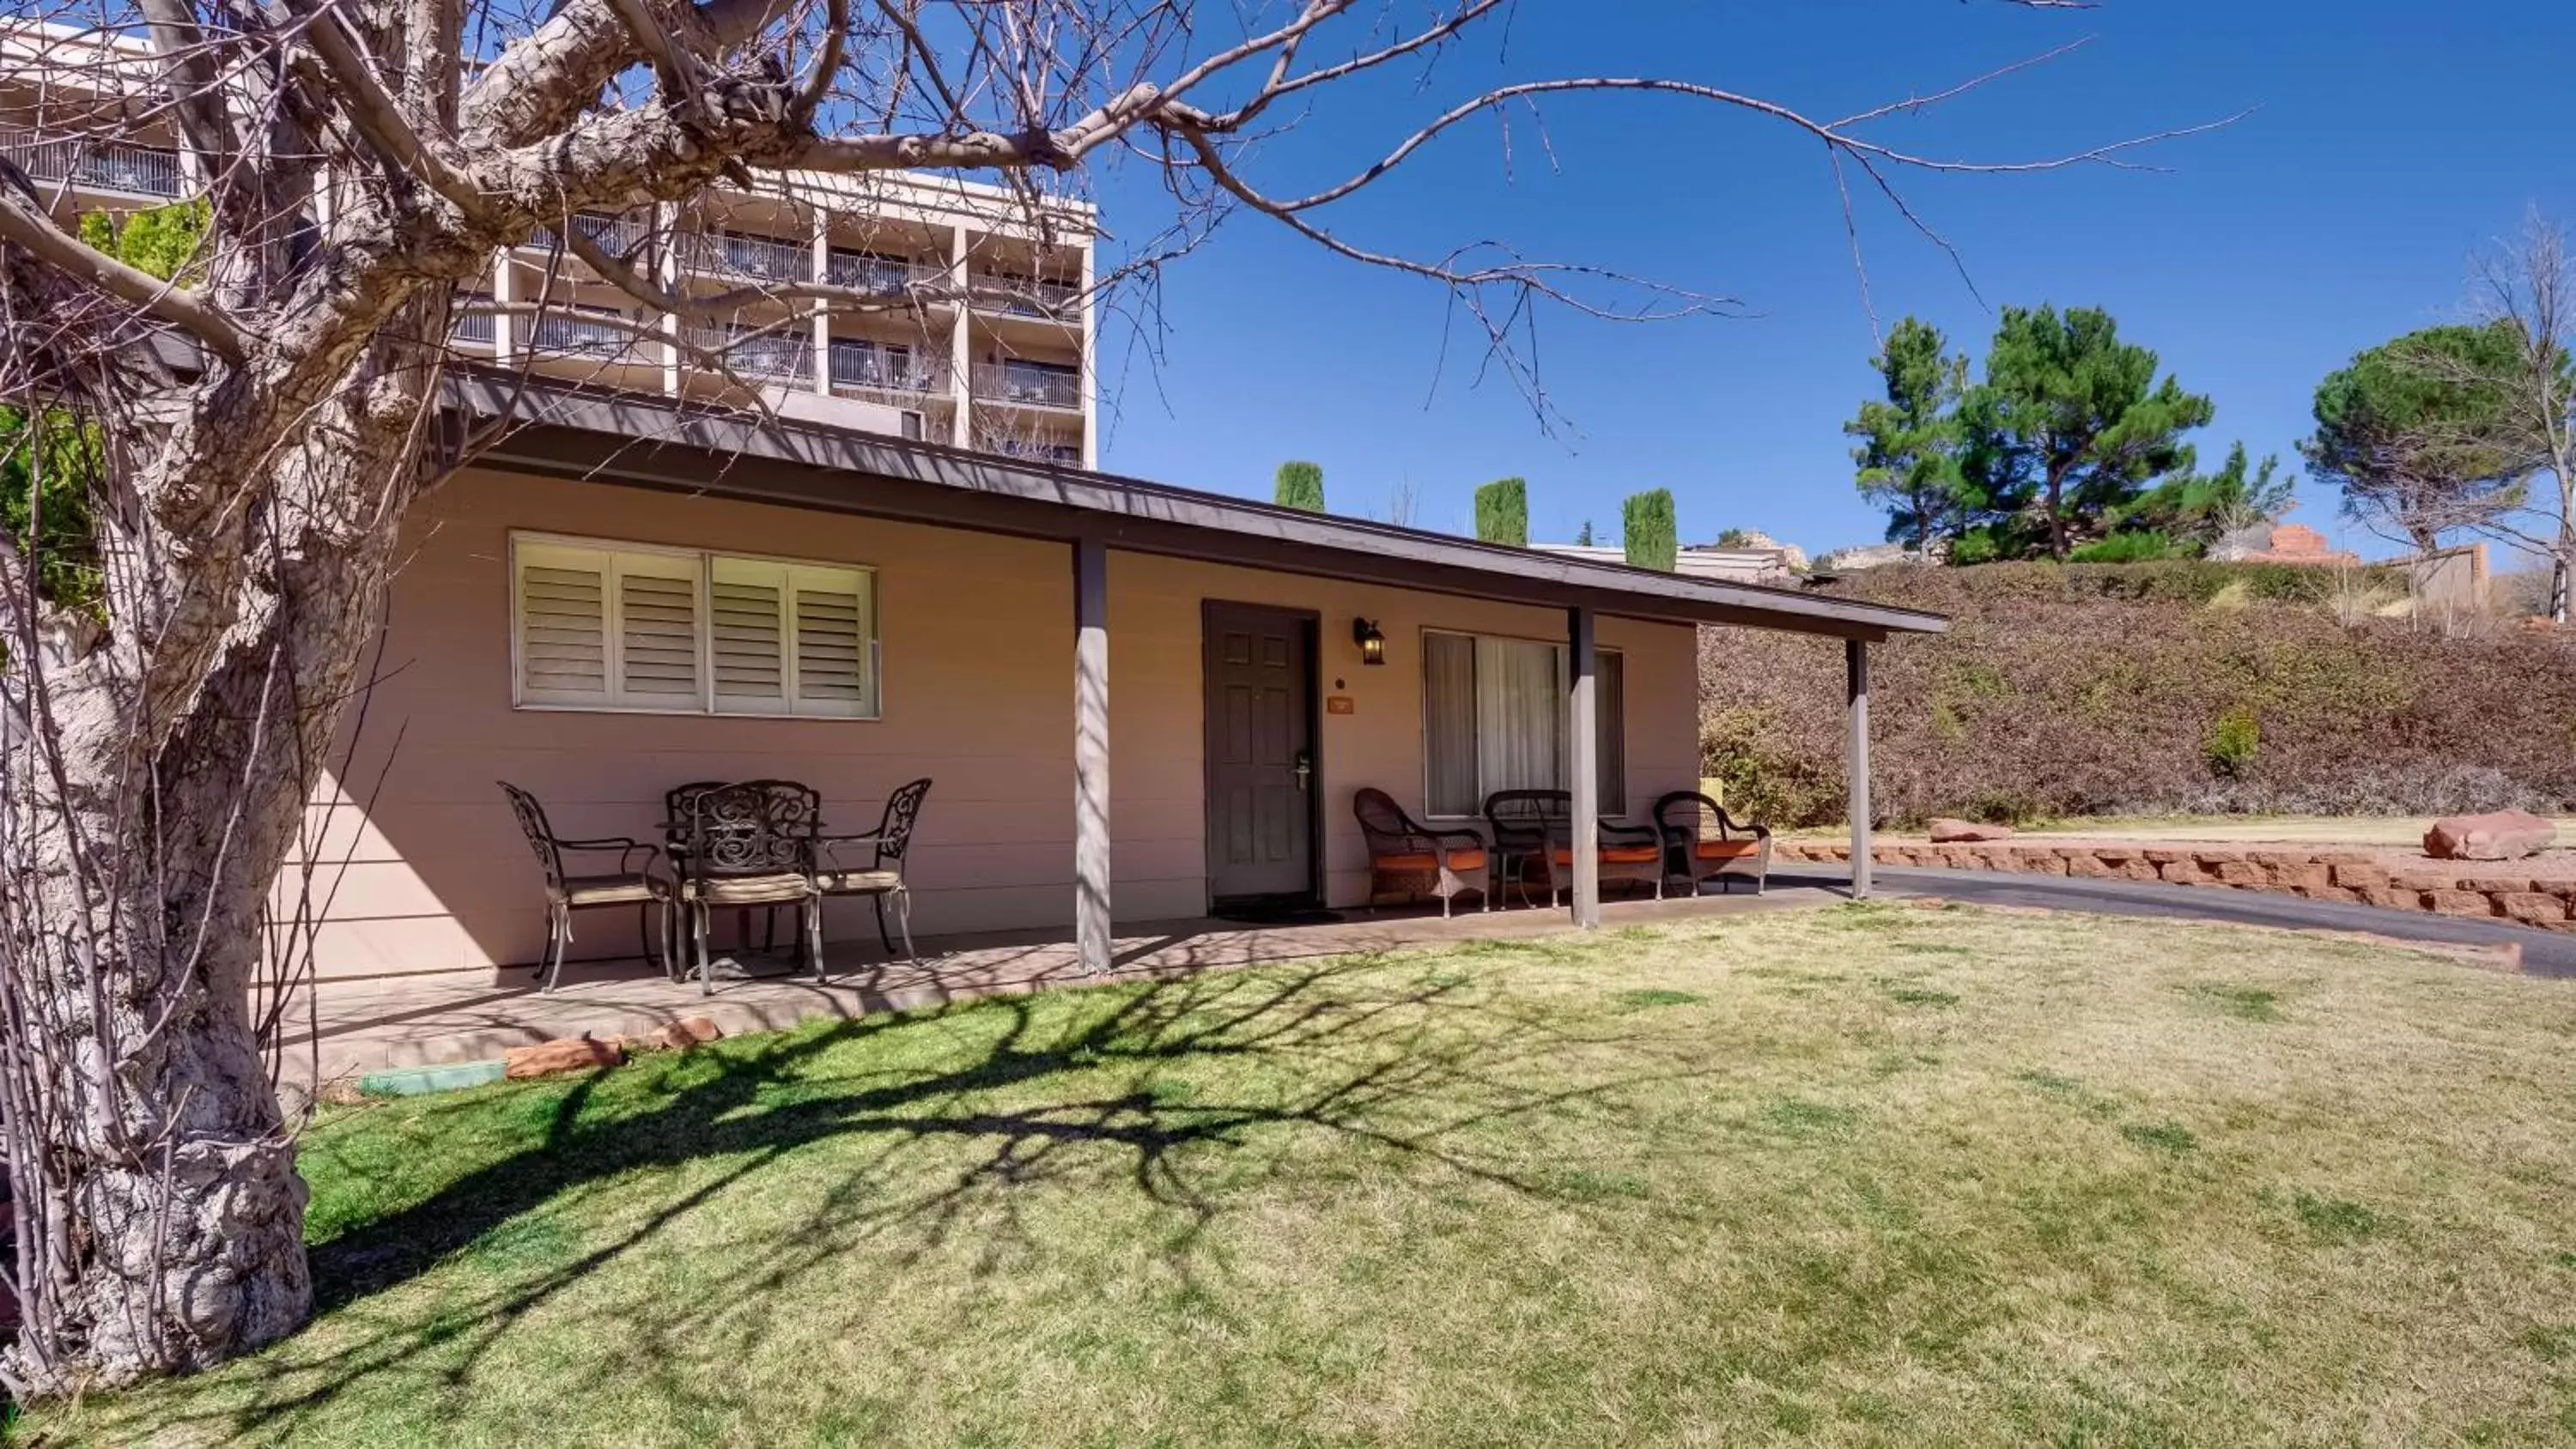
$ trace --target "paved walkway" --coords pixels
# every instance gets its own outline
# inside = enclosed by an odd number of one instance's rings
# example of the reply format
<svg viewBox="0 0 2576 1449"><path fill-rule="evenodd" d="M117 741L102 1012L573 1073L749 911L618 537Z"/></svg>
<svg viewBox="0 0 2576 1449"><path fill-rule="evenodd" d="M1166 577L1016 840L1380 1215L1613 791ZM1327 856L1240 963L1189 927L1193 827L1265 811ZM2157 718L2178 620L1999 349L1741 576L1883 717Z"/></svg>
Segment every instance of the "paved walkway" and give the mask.
<svg viewBox="0 0 2576 1449"><path fill-rule="evenodd" d="M1336 921L1258 927L1207 919L1132 925L1114 942L1115 968L1107 977L1084 978L1066 934L1038 931L923 939L921 962L887 962L874 941L827 945L833 976L824 984L801 972L717 981L713 995L703 995L694 979L675 984L641 961L569 963L555 995L540 994L529 971L511 970L500 985L486 975L461 973L325 983L316 993L311 1021L288 1035L286 1058L289 1085L344 1082L386 1068L486 1060L514 1047L560 1037L642 1035L685 1017L707 1016L730 1034L786 1028L818 1015L843 1018L1071 984L1177 975L1480 938L1526 938L1571 930L1563 910L1523 908L1485 912L1468 909L1445 921L1434 912L1348 913ZM1815 906L1843 898L1843 881L1781 882L1767 892L1604 903L1604 925Z"/></svg>
<svg viewBox="0 0 2576 1449"><path fill-rule="evenodd" d="M2046 876L2033 874L1879 866L1872 878L1882 893L1946 898L1974 904L2193 920L2216 923L2369 934L2398 940L2486 949L2519 948L2521 970L2527 974L2576 979L2576 936L2491 920L2310 900L2289 895L2213 887ZM1808 872L1774 873L1774 890L1789 882L1813 890L1839 888L1844 878Z"/></svg>

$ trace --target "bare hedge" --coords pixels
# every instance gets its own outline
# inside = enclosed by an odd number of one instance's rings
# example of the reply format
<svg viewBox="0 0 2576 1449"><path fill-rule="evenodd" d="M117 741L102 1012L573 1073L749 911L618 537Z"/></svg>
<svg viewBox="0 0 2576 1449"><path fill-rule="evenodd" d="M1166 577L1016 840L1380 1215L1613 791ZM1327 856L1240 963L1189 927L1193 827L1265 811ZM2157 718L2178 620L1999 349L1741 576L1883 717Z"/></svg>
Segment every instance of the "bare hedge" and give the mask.
<svg viewBox="0 0 2576 1449"><path fill-rule="evenodd" d="M1850 576L1834 592L1950 614L1951 633L1878 645L1873 654L1874 805L1882 820L1905 824L1939 814L1998 820L2113 813L2220 812L2415 814L2498 808L2576 809L2576 645L2505 626L2457 637L2370 614L2372 580L2323 570L2197 563L2125 565L2004 564L1965 569L1887 568ZM1702 632L1701 706L1705 767L1757 816L1788 825L1842 820L1842 649L1837 641L1711 628Z"/></svg>

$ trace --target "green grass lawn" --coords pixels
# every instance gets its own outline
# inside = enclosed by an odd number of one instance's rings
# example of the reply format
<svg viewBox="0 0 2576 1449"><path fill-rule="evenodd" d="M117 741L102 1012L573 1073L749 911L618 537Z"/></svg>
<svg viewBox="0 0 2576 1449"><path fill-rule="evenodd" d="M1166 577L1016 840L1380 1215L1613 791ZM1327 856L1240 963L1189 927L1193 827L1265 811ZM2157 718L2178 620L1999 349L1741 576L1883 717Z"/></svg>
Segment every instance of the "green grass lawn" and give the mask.
<svg viewBox="0 0 2576 1449"><path fill-rule="evenodd" d="M1433 951L1029 998L734 1041L596 1076L335 1110L306 1139L318 1320L300 1337L215 1375L33 1414L47 1444L720 1445L2423 1443L2576 1441L2576 989L2367 943L2156 923L1869 906Z"/></svg>

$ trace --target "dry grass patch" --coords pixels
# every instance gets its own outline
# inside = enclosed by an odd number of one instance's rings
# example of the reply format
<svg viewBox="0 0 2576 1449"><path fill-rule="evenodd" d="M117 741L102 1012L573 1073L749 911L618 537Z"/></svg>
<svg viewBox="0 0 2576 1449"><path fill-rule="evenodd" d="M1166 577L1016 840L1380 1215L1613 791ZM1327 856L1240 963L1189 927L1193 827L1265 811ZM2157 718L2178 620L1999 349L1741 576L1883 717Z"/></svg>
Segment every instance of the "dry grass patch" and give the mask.
<svg viewBox="0 0 2576 1449"><path fill-rule="evenodd" d="M586 1079L338 1110L307 1141L320 1318L297 1339L213 1376L37 1415L48 1444L548 1445L1806 1443L2528 1443L2576 1433L2576 993L2390 947L2155 922L1848 906L1580 940L1552 938L1045 996L739 1041Z"/></svg>

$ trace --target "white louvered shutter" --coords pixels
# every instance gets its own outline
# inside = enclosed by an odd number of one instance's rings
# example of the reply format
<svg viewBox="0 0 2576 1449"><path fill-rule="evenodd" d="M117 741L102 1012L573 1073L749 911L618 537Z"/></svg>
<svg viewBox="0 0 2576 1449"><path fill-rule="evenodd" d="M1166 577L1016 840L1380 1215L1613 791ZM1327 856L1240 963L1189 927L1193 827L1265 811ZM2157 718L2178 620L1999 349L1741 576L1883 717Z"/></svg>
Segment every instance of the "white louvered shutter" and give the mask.
<svg viewBox="0 0 2576 1449"><path fill-rule="evenodd" d="M783 714L789 710L786 649L787 569L783 565L717 557L713 562L710 584L715 710L720 713Z"/></svg>
<svg viewBox="0 0 2576 1449"><path fill-rule="evenodd" d="M607 551L523 543L516 551L518 604L520 695L522 703L603 706L612 702L608 664L608 599L612 577L611 556Z"/></svg>
<svg viewBox="0 0 2576 1449"><path fill-rule="evenodd" d="M793 565L787 572L793 596L794 663L794 710L800 715L874 717L877 712L872 576L864 571Z"/></svg>
<svg viewBox="0 0 2576 1449"><path fill-rule="evenodd" d="M619 679L618 702L629 708L689 709L703 706L703 684L700 670L699 561L695 556L619 553L616 562Z"/></svg>

